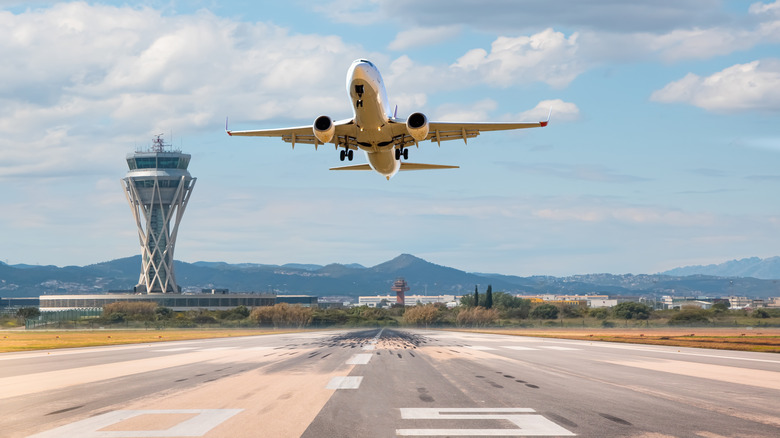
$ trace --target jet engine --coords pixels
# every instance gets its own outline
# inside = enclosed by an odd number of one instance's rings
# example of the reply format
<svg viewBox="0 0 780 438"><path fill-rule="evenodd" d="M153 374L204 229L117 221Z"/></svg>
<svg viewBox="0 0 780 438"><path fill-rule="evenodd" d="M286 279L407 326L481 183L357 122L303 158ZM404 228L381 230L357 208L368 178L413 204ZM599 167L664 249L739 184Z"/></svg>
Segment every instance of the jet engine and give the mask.
<svg viewBox="0 0 780 438"><path fill-rule="evenodd" d="M316 118L313 124L313 132L316 138L323 144L327 143L331 141L335 133L335 126L331 118L327 116L320 116Z"/></svg>
<svg viewBox="0 0 780 438"><path fill-rule="evenodd" d="M425 140L429 132L428 119L424 114L417 112L419 113L414 113L407 118L406 124L407 130L414 140L418 142Z"/></svg>

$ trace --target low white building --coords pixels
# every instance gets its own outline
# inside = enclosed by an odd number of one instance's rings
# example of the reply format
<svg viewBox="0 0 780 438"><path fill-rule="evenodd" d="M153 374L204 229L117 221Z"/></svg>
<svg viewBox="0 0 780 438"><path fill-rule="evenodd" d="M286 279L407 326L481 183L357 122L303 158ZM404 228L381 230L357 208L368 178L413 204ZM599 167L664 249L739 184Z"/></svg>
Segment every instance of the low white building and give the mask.
<svg viewBox="0 0 780 438"><path fill-rule="evenodd" d="M447 304L452 303L456 303L456 296L452 295L405 295L404 304L406 306L414 306L418 304L442 303ZM377 295L375 296L360 296L358 302L359 306L377 307L390 306L396 303L397 299L395 295Z"/></svg>

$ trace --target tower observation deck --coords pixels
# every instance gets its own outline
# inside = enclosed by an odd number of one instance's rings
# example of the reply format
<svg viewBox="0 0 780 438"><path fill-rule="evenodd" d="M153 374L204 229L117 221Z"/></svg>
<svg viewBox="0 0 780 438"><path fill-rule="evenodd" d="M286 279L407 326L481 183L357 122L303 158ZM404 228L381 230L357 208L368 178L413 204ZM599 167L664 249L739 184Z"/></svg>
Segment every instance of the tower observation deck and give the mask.
<svg viewBox="0 0 780 438"><path fill-rule="evenodd" d="M174 150L163 142L161 134L154 138L151 148L145 151L137 151L126 156L129 169L126 177L122 179L122 185L136 222L142 253L142 266L139 283L135 288L135 292L158 293L179 293L180 289L175 280L174 267L174 249L179 225L196 181L187 170L191 155Z"/></svg>

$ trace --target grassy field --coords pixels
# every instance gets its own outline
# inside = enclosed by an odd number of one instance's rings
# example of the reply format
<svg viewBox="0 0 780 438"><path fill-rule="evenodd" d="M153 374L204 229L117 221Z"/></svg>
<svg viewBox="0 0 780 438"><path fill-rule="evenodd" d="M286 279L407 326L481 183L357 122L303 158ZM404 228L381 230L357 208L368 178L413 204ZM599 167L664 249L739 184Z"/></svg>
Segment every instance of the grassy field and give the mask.
<svg viewBox="0 0 780 438"><path fill-rule="evenodd" d="M662 345L780 353L780 328L758 328L750 330L741 328L570 328L489 329L459 329L461 331L537 337ZM183 340L247 336L296 332L301 330L241 329L195 329L191 330L130 330L32 331L12 330L0 332L0 353L8 352L128 344L148 343Z"/></svg>
<svg viewBox="0 0 780 438"><path fill-rule="evenodd" d="M84 331L30 331L12 330L0 332L0 352L11 352L37 350L111 345L148 343L183 340L247 336L293 332L297 330L240 330L205 330L106 330Z"/></svg>
<svg viewBox="0 0 780 438"><path fill-rule="evenodd" d="M473 332L525 336L597 341L632 343L735 350L780 353L780 328L765 328L749 330L745 328L653 328L631 329L619 328L603 329L581 328L559 329L555 328L545 329L481 329L467 330Z"/></svg>

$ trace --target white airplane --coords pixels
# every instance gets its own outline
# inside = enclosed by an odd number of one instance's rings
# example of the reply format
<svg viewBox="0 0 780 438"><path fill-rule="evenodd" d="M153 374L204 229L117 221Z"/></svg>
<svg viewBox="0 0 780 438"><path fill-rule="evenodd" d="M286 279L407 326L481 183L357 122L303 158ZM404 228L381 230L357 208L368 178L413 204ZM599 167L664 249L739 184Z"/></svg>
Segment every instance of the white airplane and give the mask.
<svg viewBox="0 0 780 438"><path fill-rule="evenodd" d="M275 129L228 131L226 122L226 132L231 136L251 136L280 137L283 141L291 143L294 149L296 143L314 144L316 149L319 144L333 143L340 152L340 160L352 161L354 150L360 149L365 152L368 163L333 168L329 170L374 170L389 179L399 171L414 170L458 168L458 166L413 163L402 161L408 159L409 152L407 147L426 140L434 141L441 145L441 141L474 138L482 131L509 130L547 126L549 120L537 122L497 123L491 122L464 123L460 122L429 122L426 116L419 112L412 113L406 120L397 118L395 112L390 112L390 105L380 73L374 64L364 58L353 62L348 71L346 81L347 90L353 107L353 118L336 121L325 115L317 117L312 125Z"/></svg>

